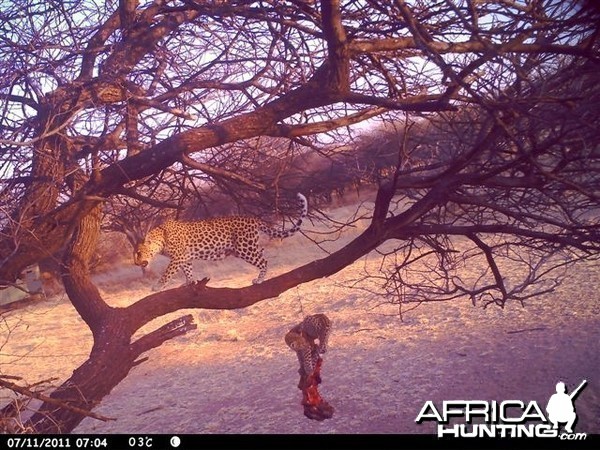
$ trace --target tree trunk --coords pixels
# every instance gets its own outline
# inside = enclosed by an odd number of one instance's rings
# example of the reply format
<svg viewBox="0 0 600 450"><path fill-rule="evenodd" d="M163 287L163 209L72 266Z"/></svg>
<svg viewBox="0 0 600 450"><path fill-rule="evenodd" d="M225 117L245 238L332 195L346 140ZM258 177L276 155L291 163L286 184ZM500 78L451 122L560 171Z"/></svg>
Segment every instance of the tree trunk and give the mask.
<svg viewBox="0 0 600 450"><path fill-rule="evenodd" d="M53 392L49 397L85 411L90 411L124 379L132 368L144 360L137 360L141 354L160 345L166 341L196 328L191 315L177 319L132 342L131 338L138 329L155 318L182 308L191 301L195 308L234 309L251 305L259 301L275 297L291 287L310 280L335 273L373 249L380 243L381 236L372 227L344 248L322 260L311 263L258 285L240 289L206 288L207 279L195 285L152 295L125 308L113 308L106 304L90 278L88 263L94 251L100 231L100 205L87 215L82 218L65 253L62 276L66 291L74 306L92 331L94 342L89 359L73 372L72 376ZM46 402L39 409L25 425L37 433L69 433L85 418L84 414ZM376 203L383 209L389 202L388 196L380 193Z"/></svg>
<svg viewBox="0 0 600 450"><path fill-rule="evenodd" d="M124 379L134 365L134 359L128 345L128 340L122 328L115 323L114 327L107 328L107 333L114 333L104 344L98 346L95 341L94 350L87 361L73 372L73 375L51 394L51 398L62 401L66 404L90 411ZM24 426L33 428L35 433L70 433L86 416L54 404L44 403Z"/></svg>

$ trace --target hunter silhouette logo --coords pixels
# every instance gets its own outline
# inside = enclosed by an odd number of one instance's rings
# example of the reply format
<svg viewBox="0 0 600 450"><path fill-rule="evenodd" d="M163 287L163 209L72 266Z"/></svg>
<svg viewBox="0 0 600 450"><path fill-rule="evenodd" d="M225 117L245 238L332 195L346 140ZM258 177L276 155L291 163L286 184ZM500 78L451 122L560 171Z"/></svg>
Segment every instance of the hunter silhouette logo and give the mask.
<svg viewBox="0 0 600 450"><path fill-rule="evenodd" d="M556 385L556 393L550 396L545 413L535 400L526 402L519 400L506 400L502 401L490 400L445 400L439 407L432 401L426 401L416 418L415 422L433 421L437 423L437 437L447 436L467 438L472 437L540 437L559 438L563 440L581 440L587 437L587 433L574 433L573 428L577 420L577 416L574 405L574 401L586 385L588 381L584 380L569 394L564 382L560 381ZM560 424L564 424L564 432L559 432Z"/></svg>
<svg viewBox="0 0 600 450"><path fill-rule="evenodd" d="M580 384L571 394L567 394L565 383L561 381L556 384L556 393L551 396L548 402L546 409L549 421L553 424L553 429L558 429L560 423L566 423L565 430L568 433L573 433L573 426L577 419L575 408L573 402L586 385L587 381L583 380Z"/></svg>

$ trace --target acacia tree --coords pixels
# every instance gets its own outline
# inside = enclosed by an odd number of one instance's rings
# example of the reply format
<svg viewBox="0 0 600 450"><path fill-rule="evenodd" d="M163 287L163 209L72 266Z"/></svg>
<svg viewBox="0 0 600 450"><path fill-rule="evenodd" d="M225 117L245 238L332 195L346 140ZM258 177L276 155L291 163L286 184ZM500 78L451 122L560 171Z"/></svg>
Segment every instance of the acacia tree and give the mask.
<svg viewBox="0 0 600 450"><path fill-rule="evenodd" d="M525 0L520 2L337 0L310 1L172 0L102 2L21 0L0 11L1 166L0 281L12 283L23 268L65 247L62 278L68 297L93 334L94 345L88 359L39 408L26 425L35 432L70 432L128 373L153 348L196 327L188 315L132 341L133 333L155 318L185 308L234 309L272 298L292 287L337 272L390 240L401 243L388 254L394 261L384 281L390 292L415 292L415 300L463 296L505 304L545 276L540 264L560 254L560 264L598 254L598 119L598 114L588 113L584 100L597 95L597 13L580 2ZM237 173L212 156L228 144L261 136L282 138L316 148L321 136L377 116L396 113L421 118L439 139L426 145L400 138L395 169L382 172L370 226L357 238L331 255L259 284L238 289L210 288L203 282L144 297L125 309L108 306L90 278L88 263L97 243L103 204L119 195L144 196L149 181L165 180L165 170L183 174L192 169L246 191L278 191L277 179L262 179L260 170ZM456 251L451 242L452 236L463 236L474 245L463 258L482 257L491 275L468 284L452 275L448 265ZM521 285L507 286L497 256L530 261L528 275ZM408 278L413 262L432 254L438 260L424 280ZM573 75L586 73L578 78L588 92L579 94ZM444 138L448 132L462 138ZM526 253L511 252L517 246Z"/></svg>

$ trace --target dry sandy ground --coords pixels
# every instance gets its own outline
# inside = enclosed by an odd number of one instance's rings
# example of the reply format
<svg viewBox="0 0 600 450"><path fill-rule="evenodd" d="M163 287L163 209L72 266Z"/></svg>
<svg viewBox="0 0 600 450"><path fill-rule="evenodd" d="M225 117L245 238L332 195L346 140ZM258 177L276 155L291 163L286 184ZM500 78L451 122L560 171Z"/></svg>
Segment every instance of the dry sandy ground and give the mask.
<svg viewBox="0 0 600 450"><path fill-rule="evenodd" d="M303 285L278 297L240 311L183 311L152 323L148 330L189 312L196 316L199 329L169 342L148 354L150 360L137 367L102 403L95 412L117 419L106 423L86 418L74 432L88 433L433 433L433 423L416 424L415 418L426 401L459 400L535 400L544 408L559 379L572 389L585 378L589 383L577 399L578 432L600 433L600 293L600 265L591 263L579 264L559 290L540 298L530 300L525 308L515 303L504 308L475 306L466 301L422 305L399 318L396 308L390 305L374 308L375 300L347 285L367 264L377 268L378 257L370 256L332 277ZM2 335L9 338L0 350L0 373L23 376L30 383L53 376L65 379L86 357L92 343L87 330L65 297L58 297L3 318ZM320 423L304 418L300 404L296 358L283 341L284 334L307 314L325 312L335 324L328 353L324 356L322 394L336 410L333 418ZM149 293L150 280L141 279L138 268L125 267L96 279L108 303L126 306ZM297 235L280 244L267 247L271 276L321 256L304 236ZM210 276L214 286L238 286L248 284L255 275L255 269L230 257L217 263L197 263L197 273ZM158 275L167 260L152 263ZM0 390L0 403L5 403L8 393Z"/></svg>

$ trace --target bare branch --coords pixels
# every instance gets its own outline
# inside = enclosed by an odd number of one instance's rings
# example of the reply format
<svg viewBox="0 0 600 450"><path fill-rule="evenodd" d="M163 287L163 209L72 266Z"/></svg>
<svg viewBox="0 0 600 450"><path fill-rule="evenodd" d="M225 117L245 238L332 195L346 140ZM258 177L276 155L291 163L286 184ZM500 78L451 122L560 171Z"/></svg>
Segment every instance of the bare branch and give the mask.
<svg viewBox="0 0 600 450"><path fill-rule="evenodd" d="M197 329L197 325L194 322L193 315L187 315L174 320L154 331L145 335L132 343L131 347L133 354L139 355L161 345L166 341L178 336L185 334L190 331Z"/></svg>
<svg viewBox="0 0 600 450"><path fill-rule="evenodd" d="M25 396L36 399L73 412L79 415L96 419L104 422L116 420L116 419L100 415L72 405L65 401L60 401L50 397L41 393L5 380L0 377L0 386Z"/></svg>
<svg viewBox="0 0 600 450"><path fill-rule="evenodd" d="M207 164L201 163L192 159L186 155L181 155L181 161L188 166L214 176L225 178L243 184L260 191L266 191L268 187L261 183L255 182L238 174L216 167L211 166Z"/></svg>

